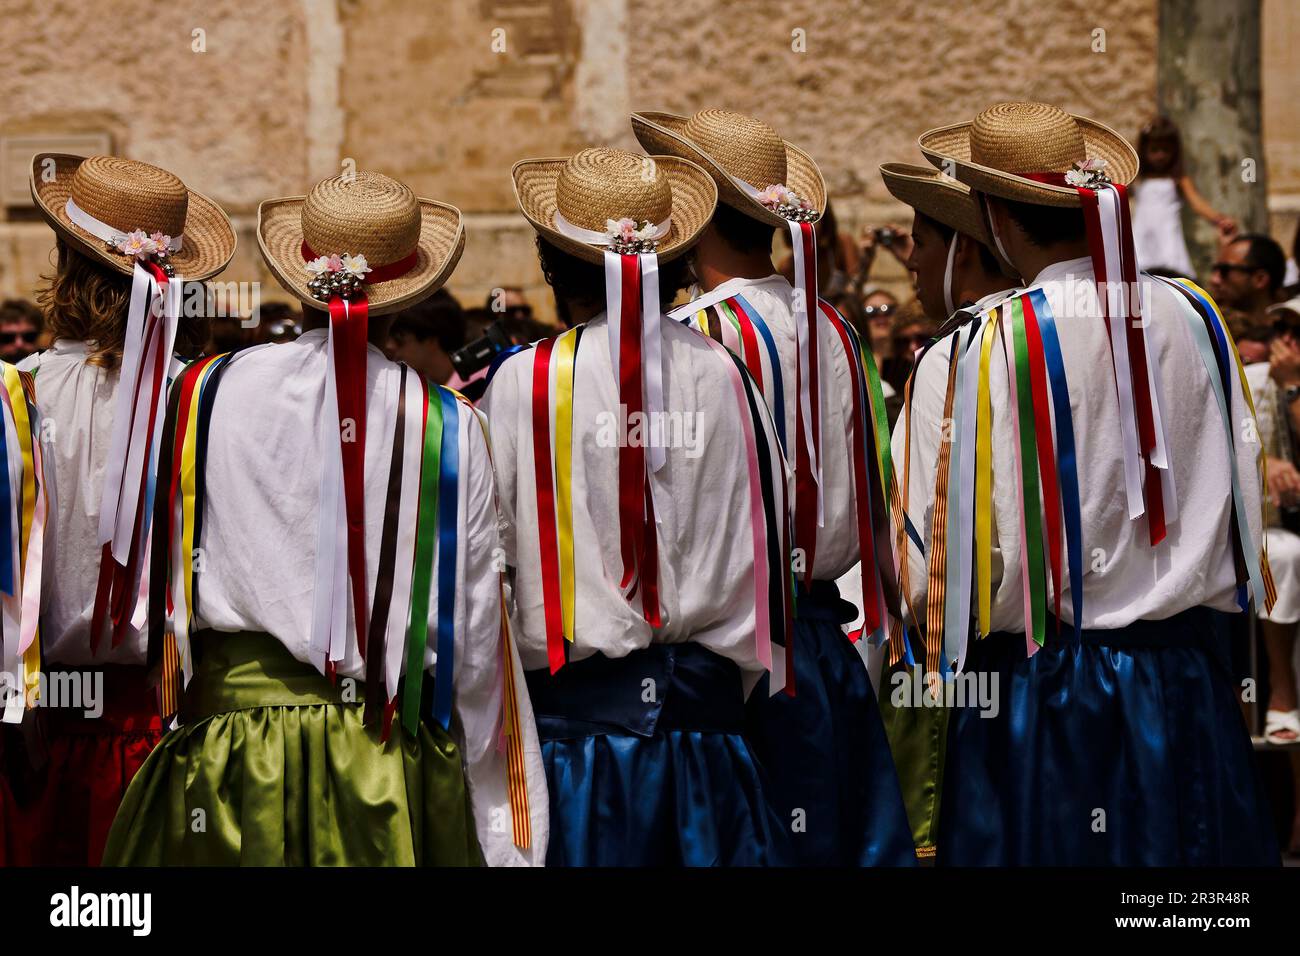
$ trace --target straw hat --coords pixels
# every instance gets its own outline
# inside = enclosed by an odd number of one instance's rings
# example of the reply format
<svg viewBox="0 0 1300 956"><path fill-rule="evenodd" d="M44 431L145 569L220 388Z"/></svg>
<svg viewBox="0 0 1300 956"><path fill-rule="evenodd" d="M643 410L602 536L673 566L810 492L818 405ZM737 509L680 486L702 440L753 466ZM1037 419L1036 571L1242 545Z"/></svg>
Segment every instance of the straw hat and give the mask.
<svg viewBox="0 0 1300 956"><path fill-rule="evenodd" d="M1129 185L1138 173L1138 156L1132 145L1110 127L1044 103L1009 102L996 104L983 111L971 122L931 129L919 137L920 148L935 166L952 171L955 177L977 191L1012 200L1048 206L1079 207L1079 194L1073 186L1037 181L1035 175L1068 173L1087 160L1104 162L1101 170L1111 183Z"/></svg>
<svg viewBox="0 0 1300 956"><path fill-rule="evenodd" d="M736 179L761 192L774 185L784 185L808 202L812 210L811 222L819 219L826 209L826 186L820 170L808 154L780 137L770 126L743 114L721 109L704 109L689 117L657 112L633 113L631 119L635 135L648 153L673 155L693 161L708 171L717 185L720 201L758 220L775 226L786 224L787 219L737 185Z"/></svg>
<svg viewBox="0 0 1300 956"><path fill-rule="evenodd" d="M710 176L693 162L670 156L643 156L612 148L596 147L582 150L571 158L531 159L516 163L511 173L520 210L535 229L557 248L593 263L603 263L607 245L575 237L575 230L605 235L608 222L629 219L638 225L668 223L666 232L655 241L654 251L662 262L674 259L696 242L710 220L717 201L717 191Z"/></svg>
<svg viewBox="0 0 1300 956"><path fill-rule="evenodd" d="M306 267L312 258L334 256L363 256L374 273L363 282L369 315L381 315L417 303L441 287L453 271L464 249L464 230L460 211L451 205L416 197L406 185L377 172L358 172L350 177L335 177L318 182L307 196L267 200L259 205L257 232L259 246L267 265L284 288L307 304L322 310L327 303L313 293L308 283L314 276ZM383 279L385 268L401 274Z"/></svg>
<svg viewBox="0 0 1300 956"><path fill-rule="evenodd" d="M166 257L175 272L187 280L203 280L222 271L233 256L237 239L227 215L212 199L187 188L178 177L158 167L126 158L105 156L84 157L57 153L41 153L34 155L30 171L30 189L37 208L58 235L84 255L129 276L133 271L136 257L118 252L104 238L71 221L68 203L72 200L75 216L92 218L115 232L125 234L139 230L147 234L162 233L180 241L180 247Z"/></svg>
<svg viewBox="0 0 1300 956"><path fill-rule="evenodd" d="M992 248L993 242L986 226L978 200L967 186L933 168L901 163L887 163L880 167L882 178L892 195L915 210L932 219L975 239Z"/></svg>

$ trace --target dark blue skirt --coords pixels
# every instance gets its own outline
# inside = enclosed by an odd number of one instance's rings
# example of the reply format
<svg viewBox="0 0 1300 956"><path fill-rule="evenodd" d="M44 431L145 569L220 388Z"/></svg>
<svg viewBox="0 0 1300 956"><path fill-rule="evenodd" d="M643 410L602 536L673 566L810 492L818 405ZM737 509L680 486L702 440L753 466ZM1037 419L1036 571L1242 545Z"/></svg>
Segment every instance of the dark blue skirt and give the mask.
<svg viewBox="0 0 1300 956"><path fill-rule="evenodd" d="M1081 644L1067 625L1049 627L1047 646L1026 660L1024 634L994 634L971 643L966 669L984 680L996 676L996 716L983 717L978 706L958 706L951 712L937 857L940 865L1068 865L1127 866L1277 865L1279 851L1231 678L1226 615L1196 607L1163 621L1141 621L1120 630L1084 631Z"/></svg>
<svg viewBox="0 0 1300 956"><path fill-rule="evenodd" d="M756 866L789 864L788 839L768 797L767 785L743 738L744 698L741 673L736 664L696 644L657 644L615 660L598 655L565 666L556 676L542 670L527 673L550 793L550 840L547 864L554 866Z"/></svg>
<svg viewBox="0 0 1300 956"><path fill-rule="evenodd" d="M916 852L891 752L870 680L862 659L840 627L857 614L852 605L840 599L834 583L817 581L811 593L799 594L794 629L795 697L768 694L768 677L763 677L747 702L747 733L762 766L772 781L774 800L787 824L797 864L837 866L916 865Z"/></svg>

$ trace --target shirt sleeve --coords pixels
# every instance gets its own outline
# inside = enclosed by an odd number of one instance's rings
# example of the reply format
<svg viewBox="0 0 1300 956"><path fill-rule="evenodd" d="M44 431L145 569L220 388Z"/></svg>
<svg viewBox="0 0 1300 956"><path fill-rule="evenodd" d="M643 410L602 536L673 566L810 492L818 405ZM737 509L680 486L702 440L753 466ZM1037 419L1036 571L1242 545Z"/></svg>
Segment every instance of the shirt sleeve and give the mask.
<svg viewBox="0 0 1300 956"><path fill-rule="evenodd" d="M454 708L461 741L464 767L480 847L488 866L544 864L548 840L548 796L536 728L520 662L503 613L501 575L505 567L493 475L483 428L466 409L461 424L467 433L465 525L464 626L457 629L454 677ZM514 759L506 735L504 702L512 685L522 761ZM527 849L516 845L516 813L527 814L529 835ZM522 776L527 808L509 788L511 772Z"/></svg>

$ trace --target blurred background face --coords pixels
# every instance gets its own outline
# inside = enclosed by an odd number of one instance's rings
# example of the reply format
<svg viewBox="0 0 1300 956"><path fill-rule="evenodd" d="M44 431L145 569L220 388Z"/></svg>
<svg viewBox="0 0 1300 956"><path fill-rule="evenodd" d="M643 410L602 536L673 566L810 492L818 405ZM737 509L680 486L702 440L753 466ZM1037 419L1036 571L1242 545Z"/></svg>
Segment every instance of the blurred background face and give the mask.
<svg viewBox="0 0 1300 956"><path fill-rule="evenodd" d="M1268 275L1264 270L1255 268L1248 264L1249 243L1245 242L1234 242L1224 247L1212 269L1210 283L1210 292L1218 305L1238 309L1249 310L1257 294L1268 287Z"/></svg>
<svg viewBox="0 0 1300 956"><path fill-rule="evenodd" d="M941 234L927 218L918 214L914 219L912 230L913 250L905 266L914 273L916 294L927 317L936 322L943 322L947 317L947 309L943 292L943 283L947 257L947 245Z"/></svg>
<svg viewBox="0 0 1300 956"><path fill-rule="evenodd" d="M1171 167L1176 154L1173 142L1166 139L1152 139L1147 147L1145 157L1149 170L1162 173L1169 171Z"/></svg>
<svg viewBox="0 0 1300 956"><path fill-rule="evenodd" d="M442 347L436 335L423 339L412 333L397 330L390 333L385 350L387 354L392 360L406 363L414 370L440 384L444 384L450 380L454 371L449 354Z"/></svg>
<svg viewBox="0 0 1300 956"><path fill-rule="evenodd" d="M0 320L0 359L15 364L36 351L39 331L35 323L25 316L8 316Z"/></svg>
<svg viewBox="0 0 1300 956"><path fill-rule="evenodd" d="M882 289L867 294L862 301L864 318L873 346L889 342L892 325L898 308L898 302L893 295Z"/></svg>

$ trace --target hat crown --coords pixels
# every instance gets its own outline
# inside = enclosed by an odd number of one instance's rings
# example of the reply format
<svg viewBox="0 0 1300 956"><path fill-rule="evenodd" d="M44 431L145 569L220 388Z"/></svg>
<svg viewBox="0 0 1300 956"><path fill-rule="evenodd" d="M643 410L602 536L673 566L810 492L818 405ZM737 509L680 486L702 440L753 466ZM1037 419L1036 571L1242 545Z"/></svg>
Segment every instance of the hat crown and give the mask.
<svg viewBox="0 0 1300 956"><path fill-rule="evenodd" d="M160 232L175 238L183 234L188 208L188 191L182 181L172 173L146 163L119 157L92 156L79 163L70 183L70 199L86 213L123 233L141 229L147 233Z"/></svg>
<svg viewBox="0 0 1300 956"><path fill-rule="evenodd" d="M413 192L404 184L380 173L359 172L324 180L316 184L306 198L301 213L303 240L318 257L339 254L363 255L372 268L403 260L416 250L421 231L422 219L419 204Z"/></svg>
<svg viewBox="0 0 1300 956"><path fill-rule="evenodd" d="M761 190L771 185L785 185L788 173L785 143L775 130L758 120L740 113L722 109L702 109L689 118L683 129L684 134L702 150L729 175Z"/></svg>
<svg viewBox="0 0 1300 956"><path fill-rule="evenodd" d="M575 226L604 233L608 220L631 219L637 222L661 223L670 217L672 208L672 191L667 177L658 168L653 158L607 147L585 148L565 162L556 182L556 207L560 215Z"/></svg>
<svg viewBox="0 0 1300 956"><path fill-rule="evenodd" d="M970 135L970 160L981 165L1015 174L1047 172L1064 173L1088 157L1083 130L1073 116L1057 107L1042 103L1005 102L993 105L980 113L973 122Z"/></svg>

